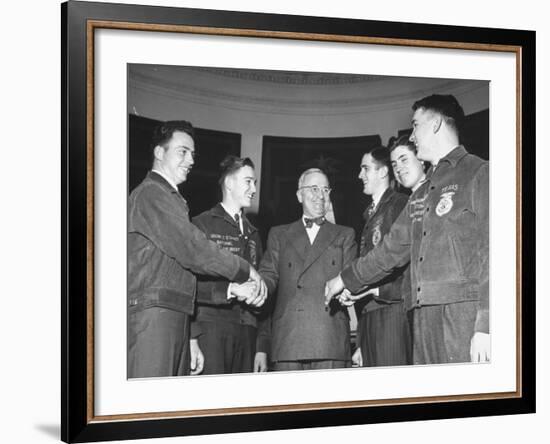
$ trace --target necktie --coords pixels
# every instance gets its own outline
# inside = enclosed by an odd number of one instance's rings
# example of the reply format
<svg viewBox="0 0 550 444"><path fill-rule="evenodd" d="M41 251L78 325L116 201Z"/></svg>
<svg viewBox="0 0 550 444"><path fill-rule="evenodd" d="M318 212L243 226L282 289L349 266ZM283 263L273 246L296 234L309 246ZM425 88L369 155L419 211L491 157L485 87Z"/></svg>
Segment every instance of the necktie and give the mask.
<svg viewBox="0 0 550 444"><path fill-rule="evenodd" d="M367 210L367 213L369 217L374 213L376 206L374 201L372 201Z"/></svg>
<svg viewBox="0 0 550 444"><path fill-rule="evenodd" d="M243 231L241 227L240 221L240 217L238 213L237 212L234 216L234 218L236 222L240 232L242 233Z"/></svg>
<svg viewBox="0 0 550 444"><path fill-rule="evenodd" d="M325 223L325 219L324 216L319 216L321 217L313 218L304 218L304 221L306 225L306 228L311 228L313 224L314 223L320 226L324 223Z"/></svg>

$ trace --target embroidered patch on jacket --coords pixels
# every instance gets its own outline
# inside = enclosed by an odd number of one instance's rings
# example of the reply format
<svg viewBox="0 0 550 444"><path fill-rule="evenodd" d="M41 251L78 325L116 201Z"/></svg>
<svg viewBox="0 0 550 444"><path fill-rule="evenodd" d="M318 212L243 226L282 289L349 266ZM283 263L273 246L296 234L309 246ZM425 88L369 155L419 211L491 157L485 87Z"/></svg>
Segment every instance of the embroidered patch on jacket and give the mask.
<svg viewBox="0 0 550 444"><path fill-rule="evenodd" d="M439 203L438 203L435 211L437 215L441 217L442 216L446 214L451 210L453 206L453 202L452 197L455 193L456 192L447 192L442 194Z"/></svg>
<svg viewBox="0 0 550 444"><path fill-rule="evenodd" d="M254 266L257 266L256 260L257 262L256 248L256 244L254 240L250 240L248 244L250 261Z"/></svg>
<svg viewBox="0 0 550 444"><path fill-rule="evenodd" d="M380 225L376 225L373 231L372 240L373 245L376 246L380 241L382 237L381 231L380 229Z"/></svg>

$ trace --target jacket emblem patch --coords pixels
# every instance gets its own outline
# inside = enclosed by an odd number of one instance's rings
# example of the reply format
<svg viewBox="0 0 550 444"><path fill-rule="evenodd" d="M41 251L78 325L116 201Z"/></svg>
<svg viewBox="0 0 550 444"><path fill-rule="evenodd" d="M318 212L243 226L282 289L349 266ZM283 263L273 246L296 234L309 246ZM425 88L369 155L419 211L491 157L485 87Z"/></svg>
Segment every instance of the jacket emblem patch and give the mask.
<svg viewBox="0 0 550 444"><path fill-rule="evenodd" d="M382 237L381 231L380 229L380 225L376 225L373 231L372 239L372 243L375 247L379 243Z"/></svg>
<svg viewBox="0 0 550 444"><path fill-rule="evenodd" d="M442 216L446 214L451 210L453 206L453 202L452 197L455 193L456 192L447 192L442 194L439 203L438 203L435 211L437 215L441 217Z"/></svg>
<svg viewBox="0 0 550 444"><path fill-rule="evenodd" d="M256 241L250 240L248 244L249 252L250 262L253 266L257 266L256 244L255 242Z"/></svg>

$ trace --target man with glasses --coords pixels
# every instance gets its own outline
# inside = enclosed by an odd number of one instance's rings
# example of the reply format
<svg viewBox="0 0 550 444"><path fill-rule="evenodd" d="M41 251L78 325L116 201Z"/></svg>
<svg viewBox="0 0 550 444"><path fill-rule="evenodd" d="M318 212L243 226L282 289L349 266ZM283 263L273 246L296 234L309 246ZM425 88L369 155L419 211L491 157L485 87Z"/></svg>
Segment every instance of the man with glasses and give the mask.
<svg viewBox="0 0 550 444"><path fill-rule="evenodd" d="M336 302L324 308L324 285L326 280L337 276L356 256L356 246L353 229L329 223L325 218L330 193L329 180L322 170L315 168L304 171L298 182L297 199L302 204L303 214L300 219L290 224L273 227L268 236L267 250L260 263L260 272L273 299L271 354L275 371L341 368L350 366L350 342L349 319L347 310Z"/></svg>
<svg viewBox="0 0 550 444"><path fill-rule="evenodd" d="M174 376L201 373L203 358L196 340L190 340L189 316L194 312L196 285L195 273L224 277L240 284L251 278L257 284L257 297L249 303L258 307L265 301L266 289L257 272L246 260L221 249L189 221L187 203L178 190L178 185L185 182L194 162L194 130L191 124L185 121L169 121L158 126L154 131L152 144L153 158L152 170L138 187L130 194L128 210L128 346L127 372L128 378Z"/></svg>

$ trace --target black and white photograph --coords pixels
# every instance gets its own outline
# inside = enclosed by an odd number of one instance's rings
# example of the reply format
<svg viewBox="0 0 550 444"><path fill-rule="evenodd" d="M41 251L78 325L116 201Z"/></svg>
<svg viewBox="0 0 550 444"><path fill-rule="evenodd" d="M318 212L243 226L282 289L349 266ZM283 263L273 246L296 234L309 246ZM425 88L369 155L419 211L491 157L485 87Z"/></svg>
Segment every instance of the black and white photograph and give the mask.
<svg viewBox="0 0 550 444"><path fill-rule="evenodd" d="M533 242L533 179L534 33L527 31L331 17L260 14L234 11L70 2L62 8L65 71L63 79L66 127L62 162L67 256L63 255L62 332L63 367L62 438L68 441L143 438L324 427L524 413L534 411L534 305L529 288Z"/></svg>
<svg viewBox="0 0 550 444"><path fill-rule="evenodd" d="M421 1L359 2L216 0L33 0L6 3L2 10L2 129L5 166L0 176L2 195L2 442L32 444L91 442L182 444L381 443L386 444L545 443L550 419L550 328L549 229L550 211L546 178L550 85L550 28L544 2Z"/></svg>
<svg viewBox="0 0 550 444"><path fill-rule="evenodd" d="M355 368L491 363L489 165L490 81L468 79L271 70L128 63L127 68L128 155L127 312L127 328L127 379L327 370L354 373Z"/></svg>

